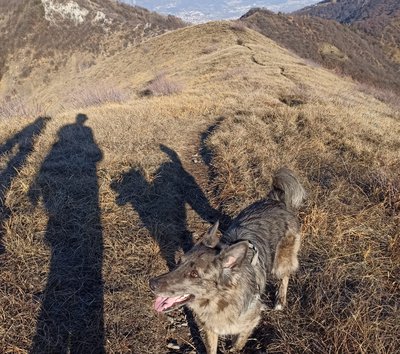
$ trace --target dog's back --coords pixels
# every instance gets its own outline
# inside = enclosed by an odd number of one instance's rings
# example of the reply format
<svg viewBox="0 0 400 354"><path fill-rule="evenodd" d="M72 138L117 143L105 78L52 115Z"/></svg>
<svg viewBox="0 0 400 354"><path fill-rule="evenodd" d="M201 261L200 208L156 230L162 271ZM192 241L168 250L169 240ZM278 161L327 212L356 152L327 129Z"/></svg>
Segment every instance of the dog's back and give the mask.
<svg viewBox="0 0 400 354"><path fill-rule="evenodd" d="M272 274L281 279L284 274L290 274L298 268L297 253L300 245L299 224L295 214L305 198L306 192L292 171L287 168L281 168L274 174L272 188L266 198L256 202L247 207L235 218L227 231L220 240L224 243L231 244L239 240L248 240L254 247L258 254L258 260L254 267L257 274L257 287L263 292L268 274Z"/></svg>

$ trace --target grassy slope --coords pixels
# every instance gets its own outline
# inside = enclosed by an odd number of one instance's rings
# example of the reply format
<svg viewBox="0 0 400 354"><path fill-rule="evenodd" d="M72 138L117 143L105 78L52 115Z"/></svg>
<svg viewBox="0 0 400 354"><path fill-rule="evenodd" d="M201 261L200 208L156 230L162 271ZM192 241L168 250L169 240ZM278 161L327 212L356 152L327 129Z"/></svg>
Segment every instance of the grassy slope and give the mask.
<svg viewBox="0 0 400 354"><path fill-rule="evenodd" d="M26 131L22 137L16 134L33 122L35 118L18 118L0 122L0 172L7 183L0 193L4 226L1 231L5 252L0 259L0 351L23 352L29 349L35 331L49 271L51 251L68 242L61 238L76 235L78 240L92 229L100 211L86 200L89 182L83 179L65 180L75 160L65 147L65 159L50 159L59 147L53 145L60 137L61 130L74 122L77 113L86 114L98 148L103 156L97 165L97 179L90 185L98 185L98 206L101 211L101 238L97 239L98 253L88 251L83 257L91 264L102 267L104 300L105 346L107 352L164 353L166 339L173 337L190 349L192 341L184 326L173 330L166 319L152 313L153 297L147 287L148 278L166 270L164 255L181 243L190 230L196 239L220 212L232 216L249 203L266 194L273 170L284 164L298 172L309 192L308 202L301 211L304 241L301 253L301 268L289 287L289 308L280 314L268 310L247 349L250 354L258 348L272 352L305 352L316 353L339 352L394 352L398 346L399 258L399 119L398 111L358 91L356 85L323 69L310 66L253 30L231 30L229 23L213 23L178 30L153 39L113 57L101 60L77 76L71 64L46 86L38 86L34 93L35 99L51 103L52 118L33 140ZM183 92L172 96L143 98L136 94L160 71L167 72L167 78L184 84ZM98 107L84 107L85 99L77 104L71 97L89 97L103 84L131 93L130 98L122 103L106 102ZM50 177L51 205L32 204L33 183L38 173L44 181ZM83 305L80 298L62 291L53 299L56 306L74 299L75 304ZM69 225L52 234L46 227L50 217ZM63 196L70 188L78 192L69 208ZM73 265L67 272L67 278L79 278L79 265ZM78 143L77 147L92 155L93 146ZM97 327L89 322L87 332L98 336ZM73 328L79 319L71 310L70 320ZM266 294L266 303L271 306L271 294Z"/></svg>
<svg viewBox="0 0 400 354"><path fill-rule="evenodd" d="M292 16L277 14L261 9L253 9L241 17L241 21L251 28L256 30L304 58L310 59L327 68L335 70L340 74L349 76L358 81L365 84L379 87L383 89L392 90L398 93L400 88L399 69L398 63L392 60L390 55L385 52L379 36L370 36L363 32L342 24L317 17L296 15Z"/></svg>

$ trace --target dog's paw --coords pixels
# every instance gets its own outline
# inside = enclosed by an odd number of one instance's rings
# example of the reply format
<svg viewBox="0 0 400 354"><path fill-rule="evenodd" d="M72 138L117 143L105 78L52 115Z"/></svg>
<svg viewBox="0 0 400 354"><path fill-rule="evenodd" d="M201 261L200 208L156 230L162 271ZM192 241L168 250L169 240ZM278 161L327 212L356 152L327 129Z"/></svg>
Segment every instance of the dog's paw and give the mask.
<svg viewBox="0 0 400 354"><path fill-rule="evenodd" d="M282 311L284 307L283 306L283 305L279 303L275 305L274 310L277 311Z"/></svg>

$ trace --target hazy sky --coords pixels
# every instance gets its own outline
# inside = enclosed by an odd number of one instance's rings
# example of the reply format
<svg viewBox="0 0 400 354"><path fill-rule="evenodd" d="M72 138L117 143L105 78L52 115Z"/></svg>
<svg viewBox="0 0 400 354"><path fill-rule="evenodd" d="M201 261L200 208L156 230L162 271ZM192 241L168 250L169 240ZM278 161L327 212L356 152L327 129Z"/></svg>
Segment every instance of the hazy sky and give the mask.
<svg viewBox="0 0 400 354"><path fill-rule="evenodd" d="M275 12L290 12L301 8L310 5L320 2L320 0L222 0L218 1L204 0L121 0L129 4L141 6L150 10L165 14L172 14L181 17L186 20L194 22L203 22L209 20L228 19L237 18L244 14L252 7L264 7Z"/></svg>

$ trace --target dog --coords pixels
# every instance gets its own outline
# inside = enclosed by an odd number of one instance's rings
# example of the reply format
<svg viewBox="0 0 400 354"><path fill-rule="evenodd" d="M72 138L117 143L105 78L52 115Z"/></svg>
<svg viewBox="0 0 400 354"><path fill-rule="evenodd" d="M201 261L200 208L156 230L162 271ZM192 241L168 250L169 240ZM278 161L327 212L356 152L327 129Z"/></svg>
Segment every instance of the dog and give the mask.
<svg viewBox="0 0 400 354"><path fill-rule="evenodd" d="M259 322L264 308L261 299L267 280L271 275L280 281L275 309L280 311L286 304L286 298L289 276L298 269L298 254L301 239L299 229L299 224L296 213L306 196L305 190L293 172L287 168L281 168L274 175L272 188L267 197L250 205L239 213L222 237L218 236L218 220L181 260L175 269L163 275L150 279L149 284L151 290L157 296L154 307L157 312L168 312L185 305L193 311L206 333L209 354L217 354L218 336L233 335L237 336L232 349L239 352L244 347L249 337Z"/></svg>

